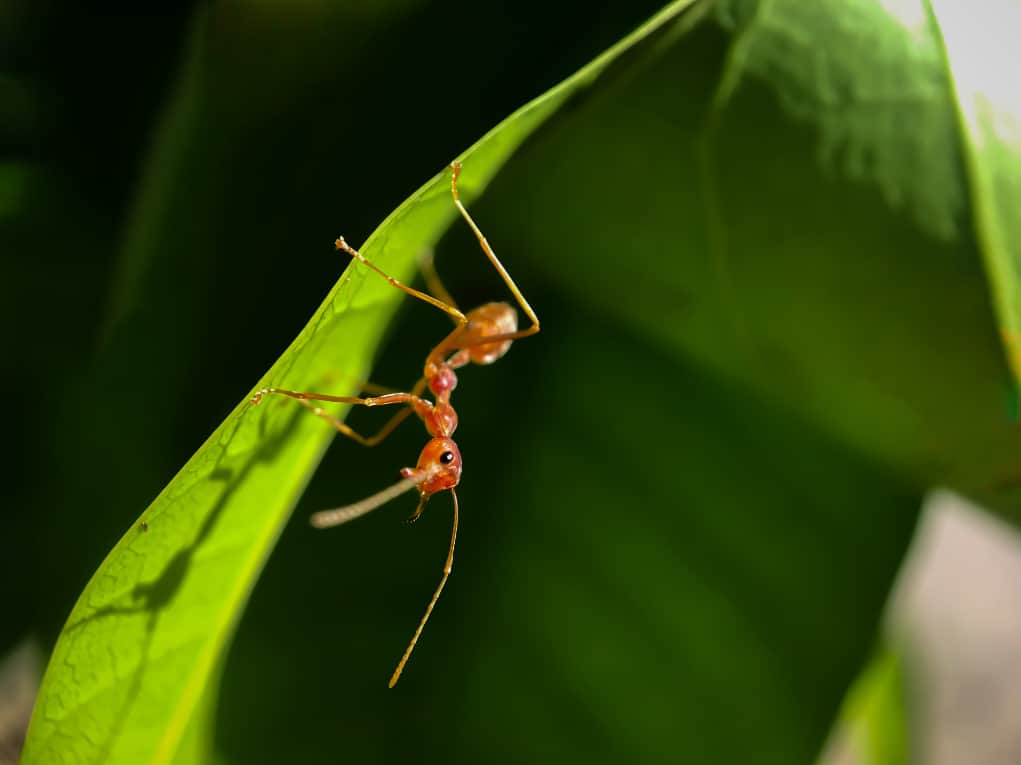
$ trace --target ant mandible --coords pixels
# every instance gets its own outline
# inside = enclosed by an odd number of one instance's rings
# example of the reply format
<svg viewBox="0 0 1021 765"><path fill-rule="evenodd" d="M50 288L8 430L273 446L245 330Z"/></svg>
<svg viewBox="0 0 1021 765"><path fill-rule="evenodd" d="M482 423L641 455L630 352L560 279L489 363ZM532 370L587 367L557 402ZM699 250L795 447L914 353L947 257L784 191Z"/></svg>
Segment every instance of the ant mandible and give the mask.
<svg viewBox="0 0 1021 765"><path fill-rule="evenodd" d="M431 438L421 452L416 467L405 467L400 472L402 480L370 497L347 506L314 514L310 519L313 526L323 528L340 525L371 511L409 490L417 487L420 502L408 522L418 519L430 497L441 491L450 491L453 502L453 520L450 544L441 579L412 638L389 681L391 689L396 684L451 573L458 525L459 507L455 489L461 478L462 460L458 447L452 437L458 423L457 414L449 400L458 380L455 370L470 363L491 364L505 355L514 340L536 334L540 329L539 319L460 200L457 186L462 164L451 163L451 193L455 205L476 236L482 249L532 324L519 330L516 309L508 302L490 302L463 314L441 283L429 257L422 261L422 271L431 294L411 288L390 276L339 237L335 246L383 277L394 287L447 313L457 325L427 356L422 375L410 392L392 392L370 397L338 396L265 387L252 395L251 404L258 404L265 395L276 394L296 399L343 434L369 447L383 441L412 411L421 419ZM404 405L375 435L366 438L309 401L337 402L363 406ZM434 395L434 403L421 397L426 388Z"/></svg>

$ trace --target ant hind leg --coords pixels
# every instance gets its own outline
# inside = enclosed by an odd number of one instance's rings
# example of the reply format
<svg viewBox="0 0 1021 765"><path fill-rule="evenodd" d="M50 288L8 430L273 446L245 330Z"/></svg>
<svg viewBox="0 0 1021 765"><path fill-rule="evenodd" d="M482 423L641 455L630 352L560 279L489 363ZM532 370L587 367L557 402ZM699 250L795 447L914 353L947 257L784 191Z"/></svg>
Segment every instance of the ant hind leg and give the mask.
<svg viewBox="0 0 1021 765"><path fill-rule="evenodd" d="M430 293L437 298L452 307L457 308L457 303L446 288L439 276L434 263L434 251L430 248L426 248L419 254L419 269Z"/></svg>
<svg viewBox="0 0 1021 765"><path fill-rule="evenodd" d="M457 323L461 325L466 324L467 320L463 313L453 304L406 285L388 274L366 258L357 250L349 245L342 236L335 241L335 248L348 253L351 257L365 265L385 279L394 287L445 312Z"/></svg>

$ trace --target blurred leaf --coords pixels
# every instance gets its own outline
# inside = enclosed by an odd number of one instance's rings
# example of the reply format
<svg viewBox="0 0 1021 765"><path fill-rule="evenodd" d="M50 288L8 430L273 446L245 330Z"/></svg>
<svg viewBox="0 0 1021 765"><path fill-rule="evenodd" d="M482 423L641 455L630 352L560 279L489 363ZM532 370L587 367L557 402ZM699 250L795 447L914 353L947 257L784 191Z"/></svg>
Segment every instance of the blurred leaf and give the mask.
<svg viewBox="0 0 1021 765"><path fill-rule="evenodd" d="M1021 381L1021 220L1017 213L1021 206L1021 94L1009 74L1017 68L1017 58L1012 33L1021 23L1021 6L1008 0L985 3L965 14L959 4L940 0L931 0L930 5L945 48L946 62L960 120L964 161L973 203L975 232L985 261L992 293L1015 378Z"/></svg>
<svg viewBox="0 0 1021 765"><path fill-rule="evenodd" d="M208 700L218 661L262 565L332 434L300 409L285 402L267 402L257 411L242 401L109 554L82 594L53 652L30 729L23 762L33 763L71 757L81 762L168 762L173 759L203 698ZM349 269L305 328L259 384L354 391L365 375L384 326L398 301L392 288L363 269ZM557 109L598 80L616 60L652 47L676 27L690 1L675 4L567 81L514 114L463 155L466 165L462 189L468 200L477 195L520 143ZM444 171L425 185L389 216L362 248L365 255L401 279L410 275L416 253L435 243L454 215ZM197 26L191 57L203 55L203 24ZM177 108L171 115L188 114L187 108ZM150 216L141 215L139 225L145 227ZM336 383L337 370L343 370L344 380Z"/></svg>
<svg viewBox="0 0 1021 765"><path fill-rule="evenodd" d="M820 765L844 762L860 763L864 765L907 765L909 761L907 705L905 689L905 676L901 651L886 644L875 653L849 691L836 722L835 738L831 739L826 758L820 759Z"/></svg>
<svg viewBox="0 0 1021 765"><path fill-rule="evenodd" d="M971 216L987 203L969 187L958 148L956 108L938 30L920 4L912 16L875 2L779 2L723 2L724 43L706 28L697 43L674 46L634 81L619 83L539 135L497 180L492 195L504 209L490 235L525 255L553 250L563 257L533 262L550 281L594 309L817 427L922 486L949 485L1017 522L1021 521L1020 447L1009 401L1011 382ZM534 183L535 167L548 177L571 178L570 192ZM1004 179L1020 176L1011 166L1000 164ZM606 291L626 275L628 290ZM721 75L710 81L703 74L715 63Z"/></svg>

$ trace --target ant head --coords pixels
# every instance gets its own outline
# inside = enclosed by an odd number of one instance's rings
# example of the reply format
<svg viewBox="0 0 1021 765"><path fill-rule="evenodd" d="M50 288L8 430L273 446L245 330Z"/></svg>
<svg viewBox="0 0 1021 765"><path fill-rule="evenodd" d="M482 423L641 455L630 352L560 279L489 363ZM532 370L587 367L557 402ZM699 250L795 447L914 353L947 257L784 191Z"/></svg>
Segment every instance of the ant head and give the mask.
<svg viewBox="0 0 1021 765"><path fill-rule="evenodd" d="M421 453L416 468L403 468L400 473L406 478L426 476L419 484L419 490L424 498L437 492L453 488L459 484L462 468L462 460L458 447L452 439L445 437L435 437L428 442Z"/></svg>

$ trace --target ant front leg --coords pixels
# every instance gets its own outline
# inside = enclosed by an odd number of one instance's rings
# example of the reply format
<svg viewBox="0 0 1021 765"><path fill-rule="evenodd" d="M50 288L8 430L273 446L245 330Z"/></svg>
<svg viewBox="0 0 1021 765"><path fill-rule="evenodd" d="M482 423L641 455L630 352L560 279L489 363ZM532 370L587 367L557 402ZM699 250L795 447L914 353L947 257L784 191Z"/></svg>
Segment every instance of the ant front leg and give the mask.
<svg viewBox="0 0 1021 765"><path fill-rule="evenodd" d="M372 447L378 444L391 434L408 416L413 411L409 408L402 409L394 414L374 435L366 437L336 418L324 409L315 405L304 399L298 399L299 403L306 407L313 414L325 420L340 433L367 447Z"/></svg>
<svg viewBox="0 0 1021 765"><path fill-rule="evenodd" d="M416 400L422 401L418 396L412 393L397 392L368 397L341 396L309 392L296 391L272 387L257 390L250 399L250 403L254 405L259 404L264 396L272 394L285 396L299 400L345 403L370 407L397 404L412 403Z"/></svg>

